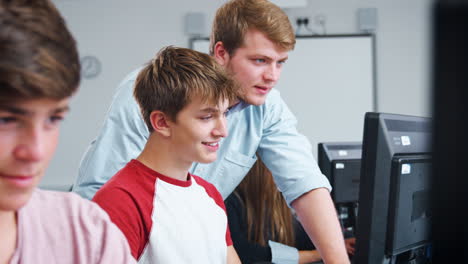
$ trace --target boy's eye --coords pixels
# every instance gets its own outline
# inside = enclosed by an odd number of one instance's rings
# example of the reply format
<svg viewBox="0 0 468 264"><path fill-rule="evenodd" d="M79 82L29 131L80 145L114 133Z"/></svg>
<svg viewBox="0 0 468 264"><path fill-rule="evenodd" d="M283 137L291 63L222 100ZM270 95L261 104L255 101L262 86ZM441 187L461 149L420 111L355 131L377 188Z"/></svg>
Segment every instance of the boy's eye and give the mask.
<svg viewBox="0 0 468 264"><path fill-rule="evenodd" d="M209 116L204 116L199 119L205 120L208 120L212 118L212 115L207 115Z"/></svg>
<svg viewBox="0 0 468 264"><path fill-rule="evenodd" d="M17 125L18 123L18 119L16 117L10 116L3 116L5 117L0 117L0 128L4 128L4 129L8 128L12 128L12 127Z"/></svg>
<svg viewBox="0 0 468 264"><path fill-rule="evenodd" d="M264 63L267 61L264 59L258 58L254 60L256 61L254 62L259 63Z"/></svg>
<svg viewBox="0 0 468 264"><path fill-rule="evenodd" d="M48 120L50 124L56 124L60 123L63 119L64 117L59 115L55 115L48 118L50 119Z"/></svg>
<svg viewBox="0 0 468 264"><path fill-rule="evenodd" d="M16 128L19 124L19 119L13 116L2 116L4 117L0 117L0 130L6 130Z"/></svg>
<svg viewBox="0 0 468 264"><path fill-rule="evenodd" d="M12 123L18 120L14 117L0 117L0 125L4 125Z"/></svg>

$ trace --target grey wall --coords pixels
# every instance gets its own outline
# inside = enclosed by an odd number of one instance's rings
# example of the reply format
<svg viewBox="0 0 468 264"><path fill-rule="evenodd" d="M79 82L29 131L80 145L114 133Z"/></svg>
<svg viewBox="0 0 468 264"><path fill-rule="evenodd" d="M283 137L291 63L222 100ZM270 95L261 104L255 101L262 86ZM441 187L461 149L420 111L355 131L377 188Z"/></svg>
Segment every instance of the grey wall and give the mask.
<svg viewBox="0 0 468 264"><path fill-rule="evenodd" d="M429 54L430 28L430 9L432 1L428 0L394 0L390 1L378 0L309 0L306 8L286 10L291 19L300 16L308 16L313 19L318 15L323 14L326 19L326 26L328 34L353 33L358 33L356 13L358 8L364 8L373 7L377 8L377 25L376 36L377 54L378 111L425 116L430 115L428 66L430 62Z"/></svg>
<svg viewBox="0 0 468 264"><path fill-rule="evenodd" d="M72 100L70 114L63 124L61 137L57 152L41 184L44 187L62 189L72 184L77 174L80 159L86 148L97 134L118 83L128 72L146 62L162 47L166 45L188 46L188 37L184 33L184 17L187 12L203 12L206 17L205 36L208 32L215 10L225 1L203 0L194 1L184 0L165 1L157 0L140 0L136 1L118 0L54 0L57 6L65 18L78 43L81 56L95 55L102 62L102 73L94 79L83 79L78 93ZM308 0L306 7L285 9L293 23L298 16L308 16L311 21L311 27L315 29L314 18L318 15L323 15L326 19L326 28L328 34L344 34L359 33L357 27L356 10L360 8L375 7L378 11L378 23L376 32L378 104L379 111L425 116L430 115L430 107L428 103L430 96L428 66L430 62L429 53L430 0L394 0L390 1L376 0Z"/></svg>

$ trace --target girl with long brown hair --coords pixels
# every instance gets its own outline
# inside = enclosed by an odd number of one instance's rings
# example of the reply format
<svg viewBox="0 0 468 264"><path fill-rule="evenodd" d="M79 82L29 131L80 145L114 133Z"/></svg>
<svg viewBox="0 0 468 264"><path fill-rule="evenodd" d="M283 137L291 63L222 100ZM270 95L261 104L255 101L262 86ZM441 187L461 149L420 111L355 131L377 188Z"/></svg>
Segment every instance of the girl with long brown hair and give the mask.
<svg viewBox="0 0 468 264"><path fill-rule="evenodd" d="M236 189L225 201L228 214L229 224L234 245L243 263L269 262L278 263L308 263L320 260L320 254L314 248L307 235L293 215L291 210L287 205L282 195L277 188L272 177L271 173L259 158L256 163Z"/></svg>

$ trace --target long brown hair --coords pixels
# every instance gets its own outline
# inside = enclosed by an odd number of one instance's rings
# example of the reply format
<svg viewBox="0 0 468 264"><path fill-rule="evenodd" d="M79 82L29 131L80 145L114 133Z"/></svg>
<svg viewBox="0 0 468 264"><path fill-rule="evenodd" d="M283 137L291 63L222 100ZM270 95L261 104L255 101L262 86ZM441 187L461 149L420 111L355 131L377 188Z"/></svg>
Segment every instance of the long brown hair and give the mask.
<svg viewBox="0 0 468 264"><path fill-rule="evenodd" d="M255 243L265 246L268 240L273 240L277 242L291 246L294 246L294 229L292 223L293 216L282 195L278 190L274 181L271 173L262 161L259 158L246 176L236 189L235 193L239 195L246 208L248 235L248 240ZM265 236L268 234L270 237Z"/></svg>

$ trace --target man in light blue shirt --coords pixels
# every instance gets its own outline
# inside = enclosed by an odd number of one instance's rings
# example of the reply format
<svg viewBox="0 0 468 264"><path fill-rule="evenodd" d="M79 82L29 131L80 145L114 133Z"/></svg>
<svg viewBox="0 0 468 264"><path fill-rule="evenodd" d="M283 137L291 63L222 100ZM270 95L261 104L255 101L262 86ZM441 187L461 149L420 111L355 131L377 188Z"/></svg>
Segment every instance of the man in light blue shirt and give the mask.
<svg viewBox="0 0 468 264"><path fill-rule="evenodd" d="M282 67L288 56L288 52L294 48L295 42L294 32L287 16L280 8L266 0L253 1L239 0L231 0L218 9L214 20L210 51L214 58L231 73L240 86L239 102L232 106L227 116L229 136L221 141L217 161L209 164L196 163L192 165L190 172L203 178L214 184L225 199L234 190L255 162L257 152L274 176L276 184L288 203L295 209L300 221L320 252L325 263L349 263L336 213L329 192L331 188L327 179L320 171L311 153L311 146L307 139L297 131L295 118L281 98L279 92L273 88L279 79ZM149 134L133 95L133 87L138 70L128 75L120 85L116 93L100 134L88 149L82 161L77 179L73 190L86 198L91 199L96 191L131 159L136 157L141 153ZM271 242L273 262L284 263L298 263L298 253L292 249Z"/></svg>

